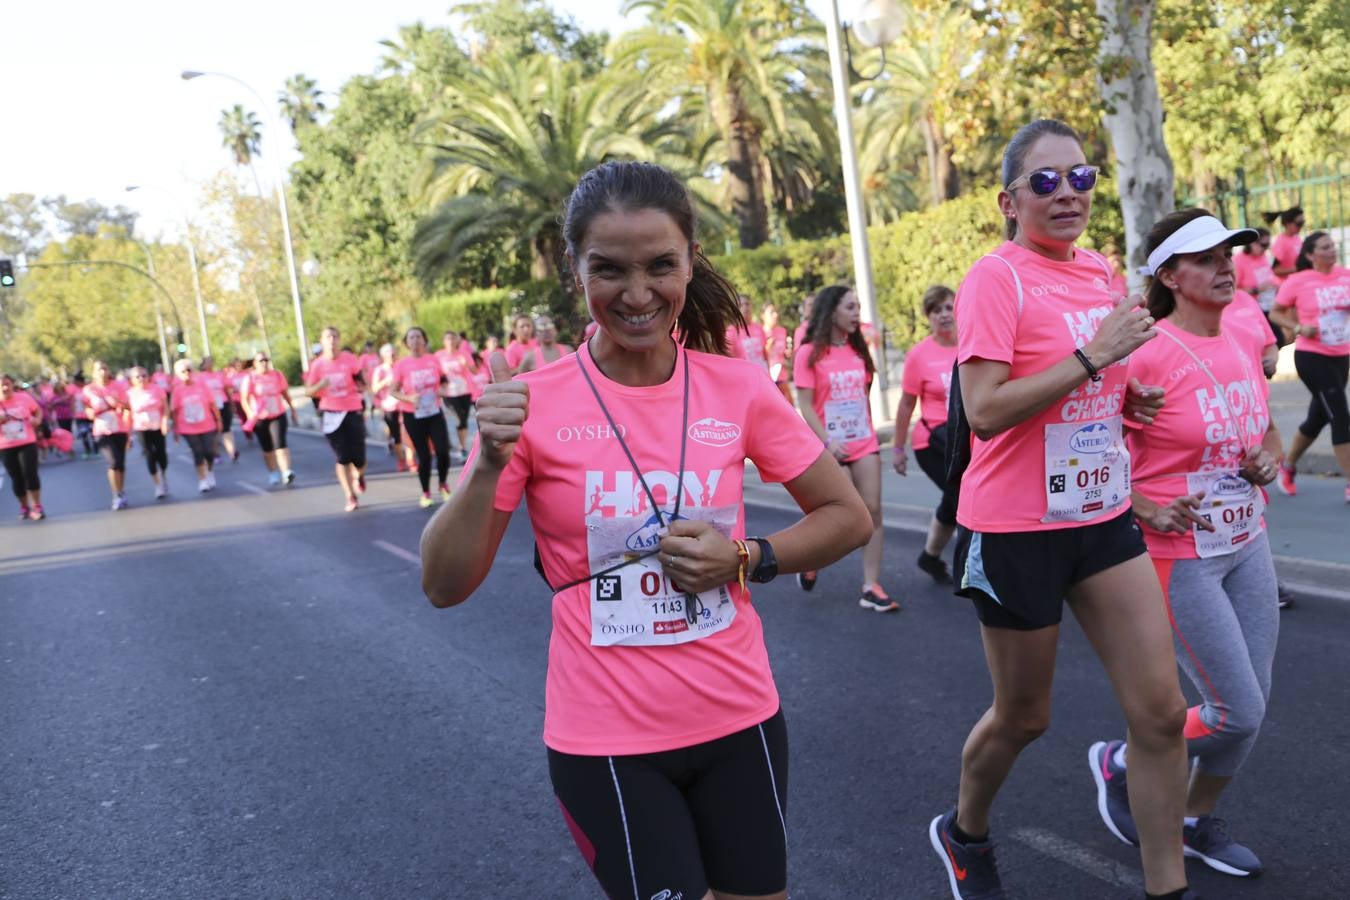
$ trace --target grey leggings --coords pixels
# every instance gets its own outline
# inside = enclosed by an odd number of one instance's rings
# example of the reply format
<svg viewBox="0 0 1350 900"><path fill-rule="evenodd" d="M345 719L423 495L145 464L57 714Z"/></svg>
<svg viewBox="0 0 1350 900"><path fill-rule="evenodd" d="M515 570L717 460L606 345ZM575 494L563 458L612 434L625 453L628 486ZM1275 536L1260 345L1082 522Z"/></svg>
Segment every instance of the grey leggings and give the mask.
<svg viewBox="0 0 1350 900"><path fill-rule="evenodd" d="M1207 559L1154 560L1168 605L1179 665L1200 693L1203 703L1189 710L1185 727L1189 755L1197 760L1199 771L1212 776L1231 777L1236 773L1253 747L1263 719L1270 692L1272 666L1279 630L1276 579L1266 533L1262 533L1236 553Z"/></svg>

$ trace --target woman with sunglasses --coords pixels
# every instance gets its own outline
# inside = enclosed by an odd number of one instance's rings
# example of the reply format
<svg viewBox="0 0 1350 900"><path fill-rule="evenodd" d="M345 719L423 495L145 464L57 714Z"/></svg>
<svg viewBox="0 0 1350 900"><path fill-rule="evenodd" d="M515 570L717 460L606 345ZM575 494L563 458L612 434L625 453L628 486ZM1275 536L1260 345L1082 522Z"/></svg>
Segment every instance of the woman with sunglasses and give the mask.
<svg viewBox="0 0 1350 900"><path fill-rule="evenodd" d="M485 578L514 512L524 496L538 544L539 567L554 591L544 730L553 789L578 846L608 897L787 898L786 727L768 662L762 626L745 583L831 563L869 538L864 507L844 474L757 366L726 357L725 330L740 317L733 287L712 269L695 240L693 201L674 174L650 163L607 163L584 176L569 199L563 225L566 255L598 330L574 355L514 380L502 355L490 357L493 379L479 402L479 437L456 495L429 523L422 537L423 589L438 608L463 603ZM805 515L768 538L744 538L743 477L747 457L766 481L784 482Z"/></svg>
<svg viewBox="0 0 1350 900"><path fill-rule="evenodd" d="M797 350L793 368L798 407L803 419L826 449L845 469L867 507L873 534L863 552L863 578L858 602L862 608L880 612L897 612L901 606L887 595L879 583L884 537L881 501L880 445L871 419L869 397L874 375L874 364L860 328L860 305L855 293L845 285L833 285L817 293L808 330L809 340ZM803 590L812 590L819 574L813 570L800 573L797 581Z"/></svg>
<svg viewBox="0 0 1350 900"><path fill-rule="evenodd" d="M417 457L417 475L422 489L418 504L425 509L434 504L430 486L432 454L434 450L440 498L444 502L450 498L451 492L447 482L450 465L450 451L448 431L442 409L442 397L446 381L439 359L427 351L428 342L425 330L413 325L405 334L404 342L410 353L394 364L390 393L398 402L403 426Z"/></svg>
<svg viewBox="0 0 1350 900"><path fill-rule="evenodd" d="M1235 296L1232 247L1255 237L1250 229L1230 230L1204 209L1183 209L1164 216L1148 234L1148 308L1161 336L1131 353L1127 373L1145 383L1167 383L1171 400L1149 424L1127 423L1132 472L1132 505L1160 583L1180 665L1203 701L1187 712L1185 731L1188 755L1195 761L1185 798L1184 853L1228 875L1251 876L1262 872L1260 860L1247 848L1233 840L1214 813L1218 800L1252 749L1266 710L1279 625L1275 572L1263 521L1264 495L1259 488L1275 479L1280 448L1279 434L1271 428L1268 385L1260 367L1266 335L1225 315ZM1098 811L1110 831L1125 843L1138 843L1126 785L1135 772L1122 740L1094 743L1089 755L1098 795Z"/></svg>
<svg viewBox="0 0 1350 900"><path fill-rule="evenodd" d="M288 446L288 413L290 425L298 425L298 416L289 394L289 385L285 375L271 366L270 358L266 353L260 352L254 355L252 372L242 380L238 396L245 418L244 432L254 434L262 451L268 474L269 486L292 485L295 479Z"/></svg>
<svg viewBox="0 0 1350 900"><path fill-rule="evenodd" d="M1273 225L1276 220L1280 222L1282 230L1274 239L1271 250L1274 260L1273 272L1281 283L1297 270L1297 263L1303 241L1300 233L1305 224L1304 210L1299 206L1295 206L1286 210L1262 214L1267 223Z"/></svg>
<svg viewBox="0 0 1350 900"><path fill-rule="evenodd" d="M1350 368L1350 269L1338 265L1336 243L1326 231L1316 231L1307 236L1296 263L1296 271L1281 284L1272 318L1296 336L1294 358L1297 374L1312 395L1307 415L1290 441L1288 454L1281 468L1278 486L1285 495L1294 496L1297 492L1295 478L1298 461L1325 428L1330 424L1332 450L1347 481L1344 500L1350 504L1350 407L1347 403L1346 387Z"/></svg>
<svg viewBox="0 0 1350 900"><path fill-rule="evenodd" d="M128 506L124 490L126 451L130 426L130 408L125 391L113 381L111 370L105 362L98 361L93 364L93 380L83 388L86 417L92 422L92 431L97 449L103 454L108 466L107 475L112 497L112 508L115 512Z"/></svg>
<svg viewBox="0 0 1350 900"><path fill-rule="evenodd" d="M1181 845L1186 750L1182 732L1186 714L1165 606L1139 529L1130 513L1129 458L1123 435L1124 419L1147 423L1162 405L1161 391L1127 378L1125 358L1158 334L1141 298L1113 298L1109 287L1112 274L1104 257L1075 245L1087 225L1098 169L1087 164L1080 137L1061 121L1041 119L1021 128L1004 151L999 202L1009 240L974 264L961 284L956 301L958 371L962 400L973 438L959 498L955 577L959 594L974 602L993 686L994 702L973 728L963 748L957 806L931 820L930 841L943 864L954 899L1004 896L989 835L991 805L1022 750L1047 730L1062 611L1066 600L1113 682L1128 728L1135 819L1140 833L1145 886L1149 897L1182 898L1187 892Z"/></svg>
<svg viewBox="0 0 1350 900"><path fill-rule="evenodd" d="M11 489L19 504L19 519L36 521L47 518L41 502L41 486L37 448L37 427L43 415L40 405L28 392L18 390L14 378L8 374L0 374L0 459L9 478Z"/></svg>
<svg viewBox="0 0 1350 900"><path fill-rule="evenodd" d="M942 556L955 531L959 486L950 484L946 474L948 398L956 356L955 292L944 285L934 285L924 292L921 307L929 323L930 335L919 342L906 354L902 378L902 395L896 410L893 467L900 476L907 475L906 441L916 404L920 407L920 418L913 434L914 455L921 469L943 493L930 523L925 544L916 565L939 584L951 584L951 575Z"/></svg>
<svg viewBox="0 0 1350 900"><path fill-rule="evenodd" d="M138 365L130 371L131 387L126 391L131 413L131 428L141 446L151 478L155 486L155 499L163 499L168 495L167 470L169 462L166 437L168 433L170 418L169 400L163 389L150 381L148 370Z"/></svg>
<svg viewBox="0 0 1350 900"><path fill-rule="evenodd" d="M171 420L175 441L182 439L187 442L199 480L199 492L206 493L217 488L214 465L218 455L218 439L222 421L212 390L205 380L195 377L192 362L186 359L178 359L173 366L178 383L170 396Z"/></svg>

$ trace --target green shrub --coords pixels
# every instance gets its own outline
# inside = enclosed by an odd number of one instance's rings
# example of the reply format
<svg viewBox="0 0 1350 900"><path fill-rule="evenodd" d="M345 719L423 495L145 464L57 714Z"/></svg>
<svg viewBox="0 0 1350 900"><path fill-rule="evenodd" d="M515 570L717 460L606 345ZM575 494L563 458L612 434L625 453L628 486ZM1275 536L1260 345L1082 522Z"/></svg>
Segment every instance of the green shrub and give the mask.
<svg viewBox="0 0 1350 900"><path fill-rule="evenodd" d="M513 290L506 288L485 288L433 298L418 304L416 310L417 324L425 330L432 345L439 348L442 334L447 330L464 331L476 344L486 335L501 335L512 304Z"/></svg>

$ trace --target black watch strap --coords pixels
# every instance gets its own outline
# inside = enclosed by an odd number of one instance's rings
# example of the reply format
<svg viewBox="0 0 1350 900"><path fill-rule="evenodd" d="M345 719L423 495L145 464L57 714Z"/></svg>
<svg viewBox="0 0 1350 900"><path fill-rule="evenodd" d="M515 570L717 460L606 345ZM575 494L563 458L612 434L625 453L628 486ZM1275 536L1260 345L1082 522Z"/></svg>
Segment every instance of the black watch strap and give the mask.
<svg viewBox="0 0 1350 900"><path fill-rule="evenodd" d="M766 583L774 579L778 573L778 563L772 547L766 538L758 537L747 537L746 540L755 542L759 546L761 558L758 564L748 577L750 581L757 583Z"/></svg>

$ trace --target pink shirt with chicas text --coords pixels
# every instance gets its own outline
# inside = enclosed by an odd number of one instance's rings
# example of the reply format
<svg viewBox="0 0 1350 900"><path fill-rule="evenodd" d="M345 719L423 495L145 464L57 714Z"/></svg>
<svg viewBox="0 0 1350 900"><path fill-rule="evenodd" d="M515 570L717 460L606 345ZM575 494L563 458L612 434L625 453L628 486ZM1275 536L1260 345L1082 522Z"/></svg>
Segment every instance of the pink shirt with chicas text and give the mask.
<svg viewBox="0 0 1350 900"><path fill-rule="evenodd" d="M932 429L946 422L952 369L957 355L956 345L944 346L931 335L914 346L905 357L902 381L902 392L919 398L920 420L913 426L912 445L915 451L928 448Z"/></svg>
<svg viewBox="0 0 1350 900"><path fill-rule="evenodd" d="M1297 336L1295 350L1337 357L1350 355L1350 269L1334 265L1330 272L1323 274L1311 269L1296 272L1286 278L1280 287L1276 302L1279 307L1295 307L1299 326L1315 326L1319 329L1316 337Z"/></svg>
<svg viewBox="0 0 1350 900"><path fill-rule="evenodd" d="M864 362L850 345L830 346L812 365L809 361L815 345L809 343L797 349L793 369L794 387L812 390L812 407L831 439L842 444L845 455L843 463L851 463L869 454L879 452L879 442L872 424L868 394L871 387Z"/></svg>
<svg viewBox="0 0 1350 900"><path fill-rule="evenodd" d="M158 385L150 384L143 388L132 387L127 393L128 401L131 408L132 431L158 431L162 429L167 405L167 395Z"/></svg>
<svg viewBox="0 0 1350 900"><path fill-rule="evenodd" d="M32 444L37 440L32 421L33 414L40 411L40 404L27 392L15 390L8 401L0 401L0 413L4 414L0 421L0 450Z"/></svg>
<svg viewBox="0 0 1350 900"><path fill-rule="evenodd" d="M439 386L443 377L440 362L433 354L425 353L420 357L406 356L396 362L393 367L394 386L400 394L419 398L419 405L400 400L397 407L400 412L413 413L418 411L417 407L422 405L424 414L429 409L439 412L440 407Z"/></svg>
<svg viewBox="0 0 1350 900"><path fill-rule="evenodd" d="M1152 424L1127 423L1127 438L1133 465L1133 488L1161 506L1189 493L1186 474L1237 469L1247 448L1260 444L1269 425L1269 386L1261 370L1262 343L1253 329L1221 327L1221 335L1208 337L1187 333L1166 319L1157 324L1161 334L1130 354L1127 373L1142 383L1163 386L1166 402ZM1193 534L1161 533L1139 521L1151 556L1160 559L1191 559L1199 556ZM1172 337L1179 339L1191 352L1187 353ZM1265 526L1259 521L1255 533Z"/></svg>
<svg viewBox="0 0 1350 900"><path fill-rule="evenodd" d="M1052 260L1008 240L993 252L1017 270L1022 286L1022 309L1020 313L1013 274L1003 262L988 258L978 259L964 278L956 297L959 363L982 359L1009 364L1011 379L1022 378L1054 366L1087 344L1114 305L1109 286L1109 264L1097 253L1076 247L1072 261ZM1121 497L1103 497L1096 513L1083 504L1080 520L1047 520L1051 495L1074 496L1062 481L1064 472L1049 472L1047 446L1048 429L1071 424L1090 437L1123 413L1127 382L1123 361L1103 369L1101 382L1086 381L1038 414L986 440L972 435L971 461L963 477L957 520L960 524L979 532L1022 532L1078 527L1118 516L1128 499L1128 478L1118 487Z"/></svg>
<svg viewBox="0 0 1350 900"><path fill-rule="evenodd" d="M314 359L304 377L306 385L313 385L326 378L328 383L317 395L320 400L320 411L333 412L360 411L363 407L363 399L355 378L361 373L361 364L357 357L348 352L344 352L335 358L331 359L321 356Z"/></svg>
<svg viewBox="0 0 1350 900"><path fill-rule="evenodd" d="M283 373L273 368L263 372L252 373L246 376L241 384L240 396L248 399L254 410L254 414L259 421L268 421L284 415L286 411L285 397L290 386Z"/></svg>
<svg viewBox="0 0 1350 900"><path fill-rule="evenodd" d="M573 357L519 377L531 387L530 413L511 459L498 481L494 509L512 513L524 495L549 584L561 585L589 575L588 519L651 515L646 493L577 364L584 365L658 502L669 512L679 489L682 509L720 507L735 516L734 537L744 536L743 484L745 459L753 459L764 482L785 482L800 476L822 453L818 442L762 371L746 362L704 353L681 351L669 381L650 387L629 387L611 381L598 371L584 345ZM585 755L640 754L684 747L719 738L764 721L780 708L769 664L761 622L746 591L729 586L736 613L728 628L673 646L593 646L589 582L558 592L551 604L553 622L546 689L544 743L561 752ZM687 437L679 434L683 404L685 365L690 366ZM683 478L679 478L681 442L686 454Z"/></svg>
<svg viewBox="0 0 1350 900"><path fill-rule="evenodd" d="M180 380L176 390L171 394L171 406L173 413L175 431L182 435L193 435L211 433L218 430L215 416L212 413L214 398L210 387L197 377L190 382L185 383Z"/></svg>
<svg viewBox="0 0 1350 900"><path fill-rule="evenodd" d="M92 425L92 431L95 438L116 434L126 434L129 428L129 418L124 411L128 404L126 392L112 382L104 386L93 383L84 386L83 395L87 409L95 413Z"/></svg>

